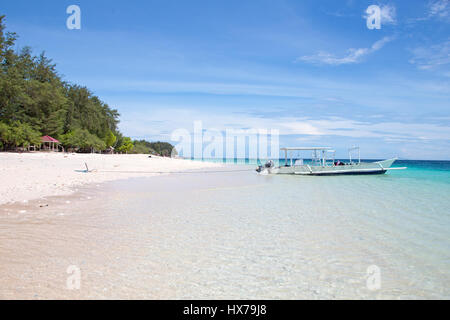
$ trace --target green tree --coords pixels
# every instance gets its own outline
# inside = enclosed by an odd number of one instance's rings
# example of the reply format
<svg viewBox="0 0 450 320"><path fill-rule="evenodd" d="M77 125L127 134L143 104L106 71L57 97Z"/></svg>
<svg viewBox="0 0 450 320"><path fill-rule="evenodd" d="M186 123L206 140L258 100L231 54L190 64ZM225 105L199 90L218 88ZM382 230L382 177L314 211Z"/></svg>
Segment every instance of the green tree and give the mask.
<svg viewBox="0 0 450 320"><path fill-rule="evenodd" d="M134 147L131 152L131 153L142 154L159 154L165 156L177 155L175 148L169 143L165 142L150 142L143 140L135 140L134 142L133 140Z"/></svg>
<svg viewBox="0 0 450 320"><path fill-rule="evenodd" d="M106 135L105 140L106 147L108 148L114 145L117 139L113 132L110 129Z"/></svg>
<svg viewBox="0 0 450 320"><path fill-rule="evenodd" d="M119 152L123 152L127 153L131 151L133 149L133 145L134 146L132 141L131 138L127 137L124 137L122 143L122 145L116 150Z"/></svg>
<svg viewBox="0 0 450 320"><path fill-rule="evenodd" d="M16 121L11 125L4 123L0 123L0 139L3 149L11 149L17 147L27 147L31 145L36 145L40 144L41 140L41 134L35 130L29 125L25 123L21 123L20 121Z"/></svg>
<svg viewBox="0 0 450 320"><path fill-rule="evenodd" d="M11 131L15 141L15 146L27 147L31 145L36 145L41 143L41 133L35 130L27 123L15 122L11 128Z"/></svg>
<svg viewBox="0 0 450 320"><path fill-rule="evenodd" d="M2 149L5 150L8 146L10 143L12 135L10 126L5 123L0 122L0 144Z"/></svg>
<svg viewBox="0 0 450 320"><path fill-rule="evenodd" d="M169 143L165 142L161 142L160 141L156 142L150 143L150 147L154 149L157 153L163 156L168 156L172 155L172 151L174 147Z"/></svg>
<svg viewBox="0 0 450 320"><path fill-rule="evenodd" d="M78 136L74 130L60 136L60 141L65 148L79 148L81 144L81 142L79 139L79 134Z"/></svg>
<svg viewBox="0 0 450 320"><path fill-rule="evenodd" d="M105 141L103 141L95 135L91 134L88 130L84 129L76 129L65 134L60 137L62 145L66 148L70 148L74 149L78 151L83 151L88 152L96 150L99 151L106 149Z"/></svg>

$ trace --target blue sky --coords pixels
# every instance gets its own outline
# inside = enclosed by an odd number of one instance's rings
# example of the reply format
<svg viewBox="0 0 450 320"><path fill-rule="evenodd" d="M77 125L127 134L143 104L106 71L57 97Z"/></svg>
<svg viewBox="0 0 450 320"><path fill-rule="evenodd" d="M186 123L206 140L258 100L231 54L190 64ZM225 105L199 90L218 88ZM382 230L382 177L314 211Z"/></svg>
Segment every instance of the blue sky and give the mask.
<svg viewBox="0 0 450 320"><path fill-rule="evenodd" d="M65 79L88 87L103 100L121 112L121 132L135 138L170 140L170 133L177 128L193 129L193 121L201 119L204 128L264 128L281 130L280 146L326 145L336 147L339 156L344 156L347 146L360 145L364 158L385 158L393 156L409 159L450 159L450 0L414 1L317 1L264 1L60 1L34 1L14 0L0 3L0 14L6 14L8 29L19 34L18 48L29 44L37 53L44 50L54 60ZM82 13L81 30L67 30L66 25L66 8L73 4L79 5ZM381 29L368 30L364 12L370 4L381 7Z"/></svg>

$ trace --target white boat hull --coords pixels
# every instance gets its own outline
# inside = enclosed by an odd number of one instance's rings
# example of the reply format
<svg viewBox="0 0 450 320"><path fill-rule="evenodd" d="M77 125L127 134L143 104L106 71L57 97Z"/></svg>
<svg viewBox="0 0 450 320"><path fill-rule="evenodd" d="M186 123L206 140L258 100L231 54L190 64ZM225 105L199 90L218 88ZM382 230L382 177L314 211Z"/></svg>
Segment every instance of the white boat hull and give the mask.
<svg viewBox="0 0 450 320"><path fill-rule="evenodd" d="M311 166L307 165L289 166L276 167L268 169L268 173L273 174L287 174L324 176L327 175L347 175L382 174L389 170L392 165L397 159L390 159L388 160L369 163L352 164L339 166Z"/></svg>

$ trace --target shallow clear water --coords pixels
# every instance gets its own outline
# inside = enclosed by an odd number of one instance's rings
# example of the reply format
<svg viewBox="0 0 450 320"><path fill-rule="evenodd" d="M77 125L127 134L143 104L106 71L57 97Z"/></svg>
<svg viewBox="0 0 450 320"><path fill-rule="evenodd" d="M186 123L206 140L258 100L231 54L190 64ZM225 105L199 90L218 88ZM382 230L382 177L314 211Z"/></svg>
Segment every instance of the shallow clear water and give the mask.
<svg viewBox="0 0 450 320"><path fill-rule="evenodd" d="M5 206L0 217L0 264L1 268L0 293L1 298L190 298L263 298L285 299L322 298L450 298L450 162L398 162L396 166L409 166L407 171L394 171L378 176L342 176L330 177L262 176L250 171L244 172L183 174L119 181L85 189L68 198L47 199L21 206ZM67 268L70 264L81 268L81 289L71 291L66 288ZM376 266L379 270L380 288L367 287L369 266ZM40 208L38 203L50 205Z"/></svg>

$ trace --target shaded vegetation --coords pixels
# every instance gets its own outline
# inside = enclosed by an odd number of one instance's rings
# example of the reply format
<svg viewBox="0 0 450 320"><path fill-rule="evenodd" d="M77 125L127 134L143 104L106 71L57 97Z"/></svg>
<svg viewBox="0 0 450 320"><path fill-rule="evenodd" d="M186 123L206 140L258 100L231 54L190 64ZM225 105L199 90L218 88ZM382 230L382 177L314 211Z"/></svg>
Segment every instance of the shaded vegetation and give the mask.
<svg viewBox="0 0 450 320"><path fill-rule="evenodd" d="M136 140L132 143L134 144L134 149L133 147L132 153L137 153L150 154L159 155L167 157L174 155L176 155L176 151L173 146L169 143L165 142L150 142L143 140ZM171 153L174 151L174 154Z"/></svg>

